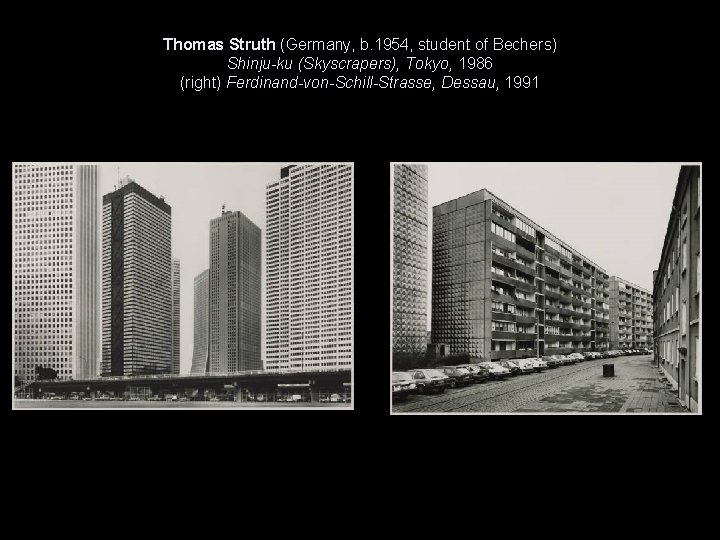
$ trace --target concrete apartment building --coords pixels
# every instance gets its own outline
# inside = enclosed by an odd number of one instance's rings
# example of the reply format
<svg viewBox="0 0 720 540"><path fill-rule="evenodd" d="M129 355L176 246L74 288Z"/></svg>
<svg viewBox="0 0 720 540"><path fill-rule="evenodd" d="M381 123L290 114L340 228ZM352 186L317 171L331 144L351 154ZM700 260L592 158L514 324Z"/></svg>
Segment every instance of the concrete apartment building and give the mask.
<svg viewBox="0 0 720 540"><path fill-rule="evenodd" d="M350 368L353 360L353 170L350 164L307 164L282 167L279 179L266 186L266 326L266 354L265 369L272 370L313 368Z"/></svg>
<svg viewBox="0 0 720 540"><path fill-rule="evenodd" d="M151 193L129 177L121 180L116 190L103 196L102 267L102 376L125 376L149 374L169 374L172 370L173 348L173 307L171 244L171 207L162 198Z"/></svg>
<svg viewBox="0 0 720 540"><path fill-rule="evenodd" d="M194 288L193 351L191 373L203 373L207 371L208 347L209 305L209 270L206 270L194 277Z"/></svg>
<svg viewBox="0 0 720 540"><path fill-rule="evenodd" d="M172 321L172 336L173 340L172 349L172 374L180 374L180 261L177 259L172 259L172 312L173 316Z"/></svg>
<svg viewBox="0 0 720 540"><path fill-rule="evenodd" d="M221 216L211 220L208 286L209 301L208 314L208 372L230 372L262 369L261 346L261 229L239 211L227 211L223 210Z"/></svg>
<svg viewBox="0 0 720 540"><path fill-rule="evenodd" d="M433 207L432 342L448 344L453 353L468 353L473 357L491 360L608 349L609 339L609 277L605 270L487 190L484 189Z"/></svg>
<svg viewBox="0 0 720 540"><path fill-rule="evenodd" d="M420 356L426 352L427 342L427 317L428 199L428 165L411 165L399 164L394 166L393 209L393 334L392 353Z"/></svg>
<svg viewBox="0 0 720 540"><path fill-rule="evenodd" d="M13 163L12 241L13 245L12 265L13 347L14 373L21 381L35 381L35 366L54 369L61 380L94 378L97 373L97 359L99 352L99 308L98 175L98 166L54 163Z"/></svg>
<svg viewBox="0 0 720 540"><path fill-rule="evenodd" d="M652 293L647 290L616 276L610 276L610 349L622 349L652 348L653 336L653 320Z"/></svg>
<svg viewBox="0 0 720 540"><path fill-rule="evenodd" d="M699 166L682 166L680 172L658 269L653 274L654 345L656 361L677 390L680 401L691 411L696 412L700 409L701 349L701 217L700 213L701 199L701 172Z"/></svg>

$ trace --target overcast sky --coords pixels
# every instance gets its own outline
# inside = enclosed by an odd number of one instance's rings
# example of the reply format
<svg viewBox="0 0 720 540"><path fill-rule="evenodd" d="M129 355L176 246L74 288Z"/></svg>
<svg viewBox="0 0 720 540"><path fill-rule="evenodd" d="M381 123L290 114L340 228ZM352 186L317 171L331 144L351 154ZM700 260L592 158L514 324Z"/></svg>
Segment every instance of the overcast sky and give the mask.
<svg viewBox="0 0 720 540"><path fill-rule="evenodd" d="M264 358L265 342L264 336L265 320L264 306L265 268L265 184L279 178L280 168L286 164L263 163L259 164L187 163L100 163L100 196L112 192L118 180L118 166L120 177L128 175L153 194L164 196L166 201L172 208L172 257L180 259L181 289L180 293L181 315L181 373L189 372L192 363L193 341L193 281L195 276L208 268L209 254L209 220L221 215L222 204L226 203L226 210L241 212L262 229L262 310L262 353Z"/></svg>
<svg viewBox="0 0 720 540"><path fill-rule="evenodd" d="M485 188L606 270L609 275L616 275L652 291L652 273L658 266L680 168L680 164L644 163L428 163L428 189L430 220L428 246L432 245L432 207L475 191ZM428 314L432 297L428 294ZM431 264L429 264L429 283L431 283Z"/></svg>

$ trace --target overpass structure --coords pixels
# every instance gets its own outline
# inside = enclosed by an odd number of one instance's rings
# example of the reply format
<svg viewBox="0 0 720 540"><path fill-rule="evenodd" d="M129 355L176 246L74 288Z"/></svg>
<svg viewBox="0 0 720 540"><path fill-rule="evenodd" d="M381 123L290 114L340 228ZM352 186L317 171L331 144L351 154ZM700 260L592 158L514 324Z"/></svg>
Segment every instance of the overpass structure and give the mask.
<svg viewBox="0 0 720 540"><path fill-rule="evenodd" d="M51 395L66 397L75 396L97 399L119 398L124 399L165 399L172 396L190 399L221 399L235 401L334 401L348 402L351 398L351 368L334 368L330 369L292 370L281 371L255 370L224 373L190 374L165 374L105 377L79 380L34 381L21 387L21 392L24 397L42 398Z"/></svg>

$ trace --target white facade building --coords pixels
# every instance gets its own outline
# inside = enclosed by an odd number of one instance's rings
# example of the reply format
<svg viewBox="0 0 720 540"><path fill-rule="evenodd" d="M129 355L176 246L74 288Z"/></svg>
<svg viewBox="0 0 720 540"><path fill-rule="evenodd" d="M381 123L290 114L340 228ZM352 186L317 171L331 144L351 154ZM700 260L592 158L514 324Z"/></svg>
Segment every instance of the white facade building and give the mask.
<svg viewBox="0 0 720 540"><path fill-rule="evenodd" d="M99 352L98 229L98 168L94 165L82 165L41 163L35 164L13 163L13 302L14 374L24 381L35 381L35 366L54 369L61 380L94 378L97 374L97 361Z"/></svg>
<svg viewBox="0 0 720 540"><path fill-rule="evenodd" d="M266 347L265 370L352 367L353 357L353 171L351 164L309 164L283 167L279 180L268 185L266 191Z"/></svg>

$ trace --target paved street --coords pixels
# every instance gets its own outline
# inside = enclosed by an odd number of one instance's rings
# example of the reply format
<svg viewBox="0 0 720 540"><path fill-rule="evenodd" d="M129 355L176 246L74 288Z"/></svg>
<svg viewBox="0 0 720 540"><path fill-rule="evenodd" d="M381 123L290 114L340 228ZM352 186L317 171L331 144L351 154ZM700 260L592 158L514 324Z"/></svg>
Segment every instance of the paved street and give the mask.
<svg viewBox="0 0 720 540"><path fill-rule="evenodd" d="M407 402L393 405L393 412L469 412L570 413L586 412L595 413L620 412L635 413L686 412L678 403L675 394L665 388L658 380L659 375L649 355L586 361L529 375L520 375L504 381L489 381L464 388L447 390L443 395L412 395ZM615 364L615 378L602 378L603 363Z"/></svg>

